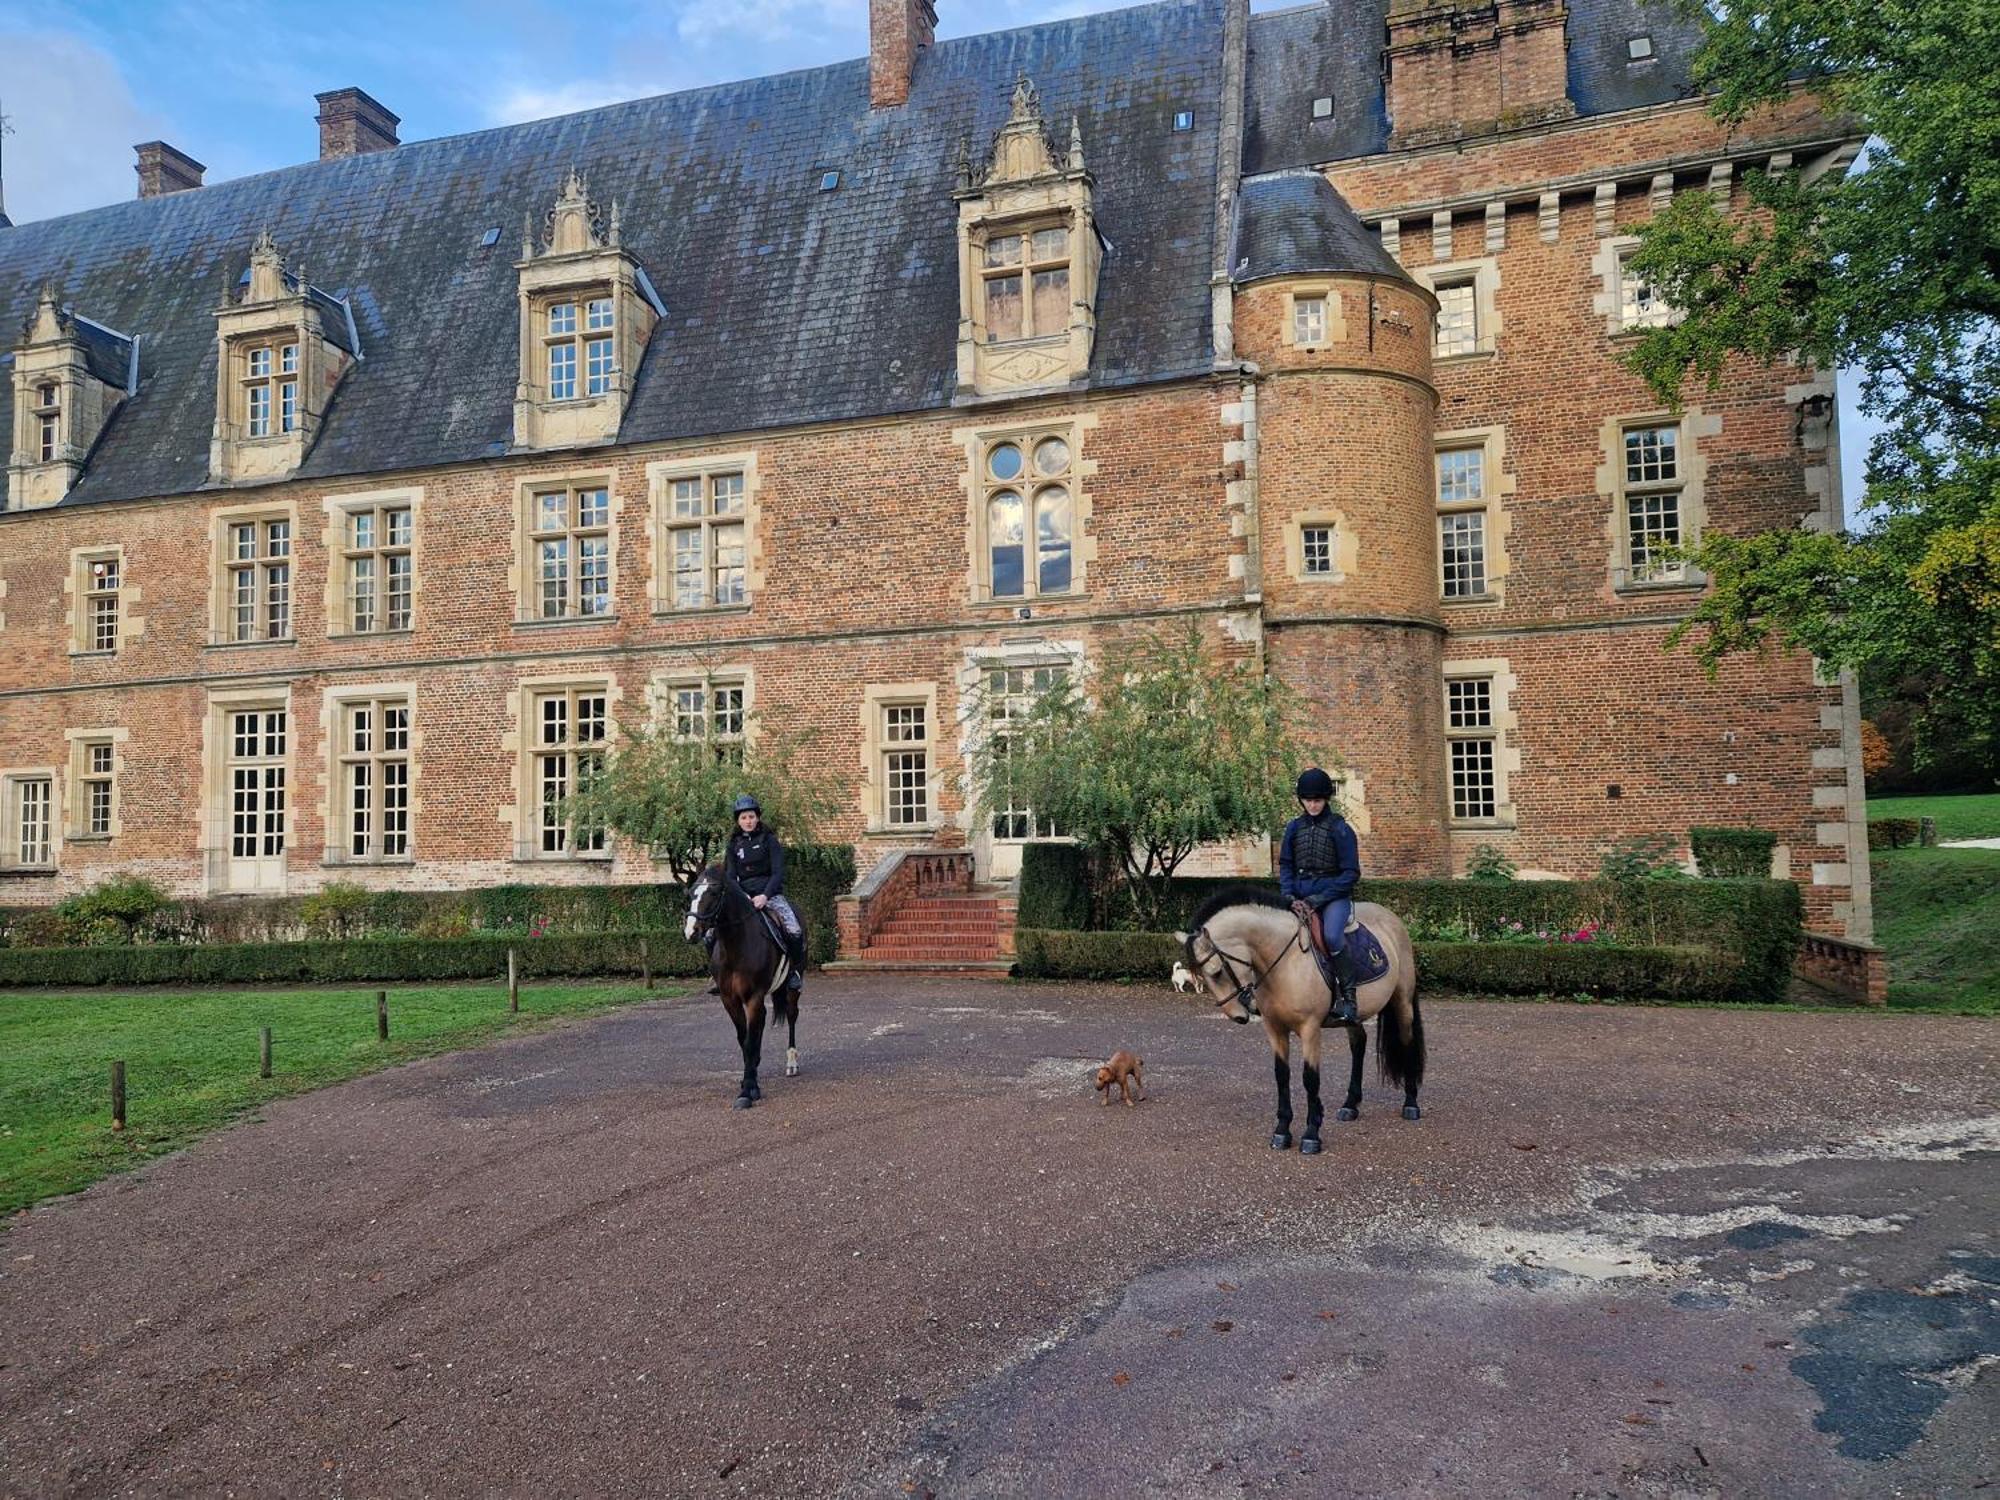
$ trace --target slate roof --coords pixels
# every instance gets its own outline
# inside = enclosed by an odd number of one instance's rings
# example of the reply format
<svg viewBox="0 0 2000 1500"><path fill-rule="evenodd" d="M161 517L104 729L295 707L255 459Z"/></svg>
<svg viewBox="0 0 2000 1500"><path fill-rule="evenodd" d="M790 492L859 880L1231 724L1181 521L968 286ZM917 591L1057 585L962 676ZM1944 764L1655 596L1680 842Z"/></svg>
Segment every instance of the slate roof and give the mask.
<svg viewBox="0 0 2000 1500"><path fill-rule="evenodd" d="M1321 0L1293 9L1253 14L1249 28L1243 169L1247 175L1328 162L1386 151L1389 131L1380 54L1386 42L1388 0ZM1670 101L1691 95L1690 64L1701 35L1699 22L1656 0L1569 0L1567 71L1569 93L1581 118ZM1630 38L1644 34L1653 40L1654 60L1634 64L1626 48ZM1328 96L1335 102L1331 118L1312 119L1312 100Z"/></svg>
<svg viewBox="0 0 2000 1500"><path fill-rule="evenodd" d="M621 104L585 113L326 161L0 231L0 343L25 322L41 284L52 279L79 313L141 337L141 392L118 412L67 506L204 488L215 386L215 310L240 276L256 233L266 227L315 285L350 303L365 360L346 377L299 477L322 478L481 459L509 450L518 364L517 259L524 211L541 219L572 164L586 172L593 200L621 202L624 236L667 307L636 378L620 441L694 436L941 407L953 392L958 314L954 187L958 139L968 136L976 161L988 150L1018 76L1033 78L1059 143L1078 113L1105 248L1091 384L1111 388L1207 371L1214 213L1190 208L1213 202L1222 60L1222 0L1165 0L1135 8L939 43L921 55L907 106L871 112L866 60ZM1173 132L1173 114L1192 109L1194 130ZM820 192L822 171L840 169L839 189Z"/></svg>
<svg viewBox="0 0 2000 1500"><path fill-rule="evenodd" d="M1243 283L1274 276L1322 272L1363 272L1409 281L1408 273L1383 249L1378 235L1368 230L1322 173L1307 167L1244 179L1237 200L1237 219L1230 272L1234 282Z"/></svg>

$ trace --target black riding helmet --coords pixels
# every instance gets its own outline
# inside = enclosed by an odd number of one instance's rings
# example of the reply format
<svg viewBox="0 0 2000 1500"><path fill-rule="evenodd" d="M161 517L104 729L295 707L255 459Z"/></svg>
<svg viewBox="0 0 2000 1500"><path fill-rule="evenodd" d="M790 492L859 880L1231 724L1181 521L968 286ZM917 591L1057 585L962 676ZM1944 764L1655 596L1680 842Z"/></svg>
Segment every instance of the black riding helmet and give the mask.
<svg viewBox="0 0 2000 1500"><path fill-rule="evenodd" d="M745 812L755 812L761 816L761 807L756 798L745 793L736 799L732 809L733 815L740 815Z"/></svg>
<svg viewBox="0 0 2000 1500"><path fill-rule="evenodd" d="M1296 795L1300 800L1313 799L1332 799L1333 785L1328 772L1315 766L1302 773L1298 779L1296 787Z"/></svg>

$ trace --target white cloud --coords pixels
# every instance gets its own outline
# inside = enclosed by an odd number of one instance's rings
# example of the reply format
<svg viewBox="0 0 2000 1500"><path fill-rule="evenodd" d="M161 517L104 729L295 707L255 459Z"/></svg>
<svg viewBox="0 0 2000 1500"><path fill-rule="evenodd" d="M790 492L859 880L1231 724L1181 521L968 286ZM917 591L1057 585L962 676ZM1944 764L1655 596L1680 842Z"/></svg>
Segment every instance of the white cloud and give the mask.
<svg viewBox="0 0 2000 1500"><path fill-rule="evenodd" d="M668 92L676 85L651 81L624 81L605 79L575 79L555 87L516 84L507 88L501 94L485 101L483 106L491 124L500 125L547 118Z"/></svg>
<svg viewBox="0 0 2000 1500"><path fill-rule="evenodd" d="M135 196L133 145L141 141L171 137L164 117L139 107L115 61L102 49L74 36L55 31L0 30L0 98L16 132L5 141L6 212L17 222L48 218Z"/></svg>

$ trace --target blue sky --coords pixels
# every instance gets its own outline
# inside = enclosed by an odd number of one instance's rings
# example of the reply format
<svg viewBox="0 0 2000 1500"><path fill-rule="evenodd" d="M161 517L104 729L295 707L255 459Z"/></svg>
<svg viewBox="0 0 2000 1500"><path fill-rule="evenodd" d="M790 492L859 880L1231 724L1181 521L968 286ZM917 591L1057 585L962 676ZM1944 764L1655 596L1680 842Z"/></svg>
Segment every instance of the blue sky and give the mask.
<svg viewBox="0 0 2000 1500"><path fill-rule="evenodd" d="M354 84L401 116L404 140L453 134L709 83L864 56L867 49L867 0L452 0L429 4L376 0L0 0L0 101L15 130L4 143L6 208L18 223L131 198L134 142L161 138L205 163L210 183L312 159L317 153L314 94ZM1115 7L1117 0L939 0L939 33L949 36ZM1843 381L1842 420L1850 511L1859 498L1866 430ZM1254 9L1274 8L1281 0L1252 0Z"/></svg>

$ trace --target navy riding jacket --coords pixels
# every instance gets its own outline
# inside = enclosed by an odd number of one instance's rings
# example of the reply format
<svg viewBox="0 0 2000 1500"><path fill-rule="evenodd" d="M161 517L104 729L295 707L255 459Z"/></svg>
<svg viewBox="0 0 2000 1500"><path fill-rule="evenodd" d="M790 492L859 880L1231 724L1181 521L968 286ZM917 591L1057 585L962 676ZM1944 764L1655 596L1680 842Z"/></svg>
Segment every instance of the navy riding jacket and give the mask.
<svg viewBox="0 0 2000 1500"><path fill-rule="evenodd" d="M732 831L725 855L725 867L732 882L749 895L777 896L783 893L785 861L784 847L776 835L760 822L756 830L746 835L739 829Z"/></svg>
<svg viewBox="0 0 2000 1500"><path fill-rule="evenodd" d="M1329 807L1316 820L1302 815L1291 820L1284 830L1279 859L1281 893L1287 901L1305 900L1317 910L1332 901L1351 897L1360 877L1357 840L1349 824Z"/></svg>

